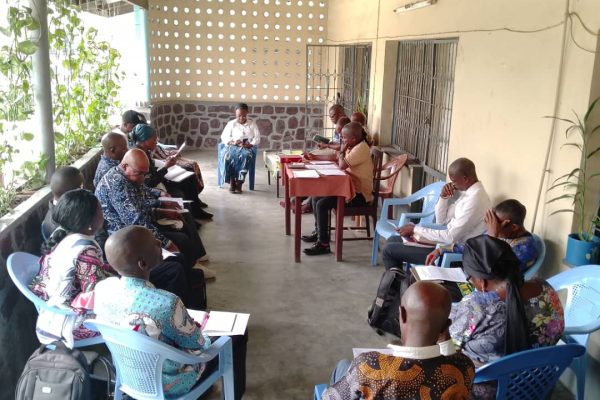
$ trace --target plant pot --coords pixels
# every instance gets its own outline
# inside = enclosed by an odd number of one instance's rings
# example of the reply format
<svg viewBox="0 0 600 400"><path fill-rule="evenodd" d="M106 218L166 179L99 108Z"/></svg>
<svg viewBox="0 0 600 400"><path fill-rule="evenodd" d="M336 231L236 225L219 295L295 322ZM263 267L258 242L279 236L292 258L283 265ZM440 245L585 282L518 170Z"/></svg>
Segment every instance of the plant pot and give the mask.
<svg viewBox="0 0 600 400"><path fill-rule="evenodd" d="M580 241L576 232L568 235L566 254L564 261L571 266L578 266L590 264L597 264L599 260L600 250L600 237L596 236L593 236L591 241Z"/></svg>

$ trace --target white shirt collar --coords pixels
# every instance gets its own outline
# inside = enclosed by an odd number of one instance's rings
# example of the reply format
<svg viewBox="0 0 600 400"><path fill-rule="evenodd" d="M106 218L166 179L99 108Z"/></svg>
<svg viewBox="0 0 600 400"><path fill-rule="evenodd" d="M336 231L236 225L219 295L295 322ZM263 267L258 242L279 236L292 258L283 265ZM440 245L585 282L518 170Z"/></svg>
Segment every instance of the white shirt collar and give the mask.
<svg viewBox="0 0 600 400"><path fill-rule="evenodd" d="M399 346L399 345L388 344L387 347L393 351L392 355L398 357L418 359L428 359L437 357L442 355L445 356L449 356L456 353L456 347L452 341L453 340L447 340L432 346L420 347Z"/></svg>

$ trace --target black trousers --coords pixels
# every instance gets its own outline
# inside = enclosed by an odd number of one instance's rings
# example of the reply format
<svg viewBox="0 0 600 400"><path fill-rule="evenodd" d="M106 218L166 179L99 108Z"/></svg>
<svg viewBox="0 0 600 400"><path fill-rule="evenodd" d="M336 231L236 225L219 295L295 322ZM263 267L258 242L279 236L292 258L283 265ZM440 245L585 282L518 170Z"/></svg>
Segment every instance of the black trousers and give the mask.
<svg viewBox="0 0 600 400"><path fill-rule="evenodd" d="M164 260L150 272L150 282L156 287L170 292L178 296L184 304L189 304L191 293L189 278L180 258L176 256L174 257L170 257Z"/></svg>
<svg viewBox="0 0 600 400"><path fill-rule="evenodd" d="M386 269L402 266L403 261L413 264L424 264L426 260L426 256L434 249L429 247L422 247L408 246L404 245L401 237L397 236L388 239L388 240L382 251L382 258Z"/></svg>
<svg viewBox="0 0 600 400"><path fill-rule="evenodd" d="M248 333L247 329L243 335L230 336L232 340L232 353L233 363L234 385L234 398L237 400L242 399L246 388L246 358L248 337ZM207 376L218 368L218 359L214 359L207 363L203 376ZM220 337L211 337L211 341L214 342ZM204 399L203 395L200 399Z"/></svg>
<svg viewBox="0 0 600 400"><path fill-rule="evenodd" d="M200 217L204 214L199 201L199 192L195 177L192 176L180 182L175 182L167 180L163 180L168 193L175 197L180 197L186 200L190 200L192 201L189 205L189 209L194 217Z"/></svg>
<svg viewBox="0 0 600 400"><path fill-rule="evenodd" d="M311 203L315 220L315 230L318 235L318 241L321 243L330 243L329 215L331 210L337 206L337 196L331 196L329 197L311 197ZM363 206L367 203L362 193L357 193L355 197L348 203L346 203L346 207L351 207L353 206L358 207Z"/></svg>
<svg viewBox="0 0 600 400"><path fill-rule="evenodd" d="M182 229L179 230L169 227L158 225L159 230L177 246L185 259L184 266L190 270L198 259L207 254L199 235L192 217L189 213L182 214L184 224Z"/></svg>

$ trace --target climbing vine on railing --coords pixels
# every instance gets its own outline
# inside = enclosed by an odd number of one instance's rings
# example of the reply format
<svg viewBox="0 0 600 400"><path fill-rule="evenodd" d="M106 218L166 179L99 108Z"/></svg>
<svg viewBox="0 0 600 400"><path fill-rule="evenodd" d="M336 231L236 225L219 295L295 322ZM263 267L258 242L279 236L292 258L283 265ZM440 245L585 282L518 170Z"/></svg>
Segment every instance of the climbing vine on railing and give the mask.
<svg viewBox="0 0 600 400"><path fill-rule="evenodd" d="M83 25L80 9L67 0L48 1L48 24L51 70L56 162L57 166L69 164L99 141L100 136L109 129L108 117L118 105L116 99L123 74L118 70L120 54L106 42L99 40L97 30ZM0 216L11 210L18 189L27 181L29 187L39 187L43 182L46 156L41 154L25 162L13 173L11 168L19 151L19 143L33 140L34 134L25 129L26 122L32 118L34 105L31 83L31 57L37 50L37 39L39 23L33 16L27 1L2 1L2 7L7 7L7 20L0 22L0 32L8 38L8 44L0 48L0 76L6 83L0 83ZM34 146L27 146L29 151Z"/></svg>

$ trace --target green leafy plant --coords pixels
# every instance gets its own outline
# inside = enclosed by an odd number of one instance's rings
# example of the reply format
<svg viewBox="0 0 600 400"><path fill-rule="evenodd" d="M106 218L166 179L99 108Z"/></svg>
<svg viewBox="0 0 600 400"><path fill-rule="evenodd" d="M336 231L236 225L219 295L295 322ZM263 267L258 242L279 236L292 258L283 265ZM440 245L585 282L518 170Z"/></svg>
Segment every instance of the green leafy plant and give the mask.
<svg viewBox="0 0 600 400"><path fill-rule="evenodd" d="M593 171L591 160L600 156L600 147L593 148L592 140L600 130L600 125L590 126L591 115L595 108L600 102L600 97L591 103L583 118L574 112L575 120L556 117L549 117L569 124L565 132L567 140L571 140L573 136L578 137L578 141L570 141L561 147L576 148L581 155L580 166L557 178L548 190L553 190L561 188L569 193L563 194L550 199L548 203L566 199L572 199L573 209L562 209L555 211L550 215L566 212L574 212L577 217L577 232L579 240L586 241L592 241L594 225L598 223L598 218L594 216L591 220L586 220L586 195L588 190L598 187L597 180L600 175L600 171Z"/></svg>

